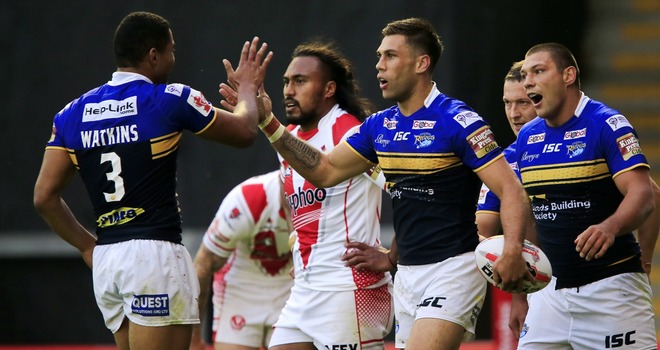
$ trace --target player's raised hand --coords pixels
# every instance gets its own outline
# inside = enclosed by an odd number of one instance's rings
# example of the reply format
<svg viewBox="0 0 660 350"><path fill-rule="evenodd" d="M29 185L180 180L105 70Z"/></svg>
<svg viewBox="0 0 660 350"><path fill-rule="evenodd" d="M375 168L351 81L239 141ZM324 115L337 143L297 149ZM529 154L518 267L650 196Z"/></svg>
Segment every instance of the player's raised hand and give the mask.
<svg viewBox="0 0 660 350"><path fill-rule="evenodd" d="M221 83L219 86L219 93L224 99L219 102L224 108L230 112L234 112L234 110L238 101L238 93L230 84L226 83Z"/></svg>
<svg viewBox="0 0 660 350"><path fill-rule="evenodd" d="M227 75L229 84L237 91L241 85L245 84L252 88L257 89L262 85L265 78L265 74L268 66L272 58L273 52L266 53L268 45L264 43L259 48L259 37L254 37L252 42L246 41L243 46L238 66L235 70L230 61L223 58L223 62Z"/></svg>

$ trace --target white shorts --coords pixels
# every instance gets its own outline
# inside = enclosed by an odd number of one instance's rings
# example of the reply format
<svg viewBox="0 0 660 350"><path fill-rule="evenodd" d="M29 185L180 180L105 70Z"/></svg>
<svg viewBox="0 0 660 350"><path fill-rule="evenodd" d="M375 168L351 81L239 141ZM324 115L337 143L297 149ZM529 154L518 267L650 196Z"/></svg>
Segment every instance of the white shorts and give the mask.
<svg viewBox="0 0 660 350"><path fill-rule="evenodd" d="M200 289L195 269L188 250L182 245L164 241L148 240L132 240L113 244L95 246L93 254L93 283L96 300L105 320L106 327L114 333L119 329L125 316L134 323L144 326L164 326L176 324L199 324L198 300Z"/></svg>
<svg viewBox="0 0 660 350"><path fill-rule="evenodd" d="M411 332L414 321L423 318L441 319L455 323L465 328L464 340L474 340L476 322L486 297L487 283L476 267L473 251L437 263L422 265L398 265L398 269L394 279L394 294L396 327L395 348L404 348Z"/></svg>
<svg viewBox="0 0 660 350"><path fill-rule="evenodd" d="M552 279L551 283L545 288L528 296L529 308L521 334L518 349L572 349L576 350L605 349L657 349L651 287L647 276L643 273L627 273L617 275L576 288L555 289L556 278Z"/></svg>
<svg viewBox="0 0 660 350"><path fill-rule="evenodd" d="M272 332L273 326L286 302L294 279L290 279L287 283L275 282L271 287L259 286L252 286L242 283L228 284L225 280L215 281L213 285L213 334L212 338L214 342L241 345L254 348L267 347Z"/></svg>
<svg viewBox="0 0 660 350"><path fill-rule="evenodd" d="M292 289L291 294L275 326L269 347L299 342L312 343L319 349L384 349L384 338L391 329L393 317L391 282L373 289L363 289L352 291L320 291L305 289L295 285Z"/></svg>

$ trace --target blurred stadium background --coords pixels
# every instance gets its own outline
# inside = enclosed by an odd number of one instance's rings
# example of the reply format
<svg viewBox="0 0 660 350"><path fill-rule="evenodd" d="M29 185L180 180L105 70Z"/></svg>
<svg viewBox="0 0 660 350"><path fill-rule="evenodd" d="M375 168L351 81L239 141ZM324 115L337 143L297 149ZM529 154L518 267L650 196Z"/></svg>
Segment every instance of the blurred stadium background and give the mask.
<svg viewBox="0 0 660 350"><path fill-rule="evenodd" d="M185 2L135 1L92 2L77 0L62 2L36 0L27 2L3 2L0 6L0 37L3 48L0 57L0 76L4 85L0 100L0 277L0 350L10 345L43 344L112 344L112 337L103 324L92 294L91 273L74 250L47 229L32 207L32 190L54 114L72 99L109 79L115 67L112 45L113 30L126 13L138 10L152 11L170 19L177 47L176 65L169 81L186 83L204 92L209 100L219 106L218 84L226 78L220 59L227 58L236 63L242 43L258 34L276 54L268 73L266 87L275 101L276 115L281 88L281 75L287 67L292 49L300 42L316 36L334 39L353 62L364 93L382 109L391 104L381 98L375 78L376 51L381 28L391 20L414 16L429 18L443 38L446 48L435 77L441 91L466 101L491 123L501 146L513 141L501 104L502 79L512 62L523 58L525 51L534 44L550 41L561 42L573 51L581 66L583 88L586 94L622 111L636 127L656 181L660 179L660 0L499 0L398 1L388 0L337 1L189 1ZM186 136L180 148L178 181L186 245L194 255L204 230L224 195L244 178L276 169L276 155L263 137L249 149L236 150ZM94 228L94 216L80 179L76 178L66 194L66 201L87 227ZM478 338L482 343L492 338L490 313L487 309L479 320ZM660 304L660 259L656 259L651 278L656 296L656 310ZM391 209L386 198L383 215L384 243L391 240Z"/></svg>

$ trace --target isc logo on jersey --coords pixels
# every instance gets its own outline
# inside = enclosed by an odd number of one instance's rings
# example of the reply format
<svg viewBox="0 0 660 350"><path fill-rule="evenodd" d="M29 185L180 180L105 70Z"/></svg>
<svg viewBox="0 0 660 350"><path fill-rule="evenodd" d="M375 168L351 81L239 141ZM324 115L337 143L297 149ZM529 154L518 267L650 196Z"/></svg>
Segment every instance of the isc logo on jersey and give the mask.
<svg viewBox="0 0 660 350"><path fill-rule="evenodd" d="M321 202L326 198L326 190L322 188L304 189L298 187L297 191L293 194L288 197L289 202L292 209L292 214L297 215L298 210Z"/></svg>

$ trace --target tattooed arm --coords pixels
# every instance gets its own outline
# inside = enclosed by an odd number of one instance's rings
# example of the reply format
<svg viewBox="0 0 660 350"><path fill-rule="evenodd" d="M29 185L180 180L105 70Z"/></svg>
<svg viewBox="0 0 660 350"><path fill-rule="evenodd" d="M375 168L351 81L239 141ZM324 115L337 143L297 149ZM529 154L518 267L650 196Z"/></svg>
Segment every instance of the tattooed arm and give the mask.
<svg viewBox="0 0 660 350"><path fill-rule="evenodd" d="M343 142L338 144L330 153L323 153L317 149L303 141L295 137L285 130L280 137L271 144L280 155L301 175L317 187L331 187L347 179L358 175L372 168L374 164L367 161L353 152L347 144Z"/></svg>

